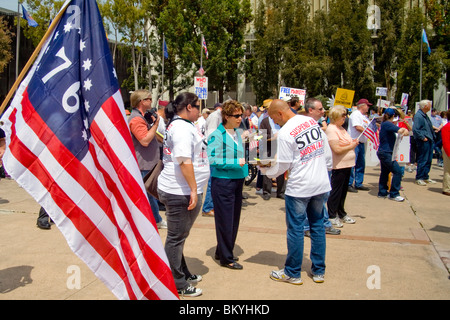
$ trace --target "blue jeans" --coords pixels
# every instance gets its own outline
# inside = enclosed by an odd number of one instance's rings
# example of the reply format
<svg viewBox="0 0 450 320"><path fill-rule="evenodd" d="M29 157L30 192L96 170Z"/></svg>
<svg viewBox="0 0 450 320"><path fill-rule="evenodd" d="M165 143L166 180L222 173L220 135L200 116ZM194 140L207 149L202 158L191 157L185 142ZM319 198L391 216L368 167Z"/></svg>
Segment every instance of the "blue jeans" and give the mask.
<svg viewBox="0 0 450 320"><path fill-rule="evenodd" d="M352 186L354 181L355 183L355 188L360 187L362 186L364 178L365 166L365 143L361 143L354 149L356 157L356 161L355 165L352 169L350 175L349 186Z"/></svg>
<svg viewBox="0 0 450 320"><path fill-rule="evenodd" d="M383 197L388 195L388 187L389 173L393 173L389 194L391 198L399 197L399 191L401 186L402 174L402 169L396 161L392 161L392 153L382 152L378 152L377 155L380 161L381 171L379 181L379 187L378 196L383 196Z"/></svg>
<svg viewBox="0 0 450 320"><path fill-rule="evenodd" d="M162 218L159 213L159 207L157 199L148 193L147 192L147 197L148 197L152 212L155 219L156 223L158 223L162 221ZM141 174L143 178L145 177L150 170L141 170Z"/></svg>
<svg viewBox="0 0 450 320"><path fill-rule="evenodd" d="M304 232L303 228L307 217L309 222L310 228L311 247L310 258L312 263L311 272L317 275L325 273L325 254L326 246L325 229L323 221L323 207L325 199L327 193L323 193L312 197L302 198L285 195L287 233L287 244L288 252L284 269L287 276L299 278L302 264L304 247Z"/></svg>
<svg viewBox="0 0 450 320"><path fill-rule="evenodd" d="M416 139L417 150L416 157L417 165L416 180L425 180L429 179L429 170L430 172L433 156L433 142L429 140L425 142L422 140Z"/></svg>
<svg viewBox="0 0 450 320"><path fill-rule="evenodd" d="M205 212L209 212L214 209L213 202L211 194L211 175L208 181L207 188L204 198L204 201L202 211Z"/></svg>
<svg viewBox="0 0 450 320"><path fill-rule="evenodd" d="M326 203L330 194L330 192L327 192L324 201L323 210L324 220L324 224L325 228L331 228L332 226L331 222L329 220L329 216L327 207ZM304 227L304 231L309 231L310 227L309 226L309 222L307 216L306 219ZM331 177L331 171L328 171L329 180Z"/></svg>

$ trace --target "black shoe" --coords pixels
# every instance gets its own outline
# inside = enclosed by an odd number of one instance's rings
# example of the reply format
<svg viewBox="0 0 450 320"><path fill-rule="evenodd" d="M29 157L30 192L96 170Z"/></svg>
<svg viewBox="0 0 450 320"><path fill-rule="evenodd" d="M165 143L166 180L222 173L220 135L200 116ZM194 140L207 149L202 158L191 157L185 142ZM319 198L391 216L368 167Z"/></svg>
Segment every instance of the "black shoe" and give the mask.
<svg viewBox="0 0 450 320"><path fill-rule="evenodd" d="M224 267L235 270L242 270L243 268L243 266L236 262L234 262L230 264L221 264L222 267Z"/></svg>
<svg viewBox="0 0 450 320"><path fill-rule="evenodd" d="M280 194L275 197L282 199L285 199L285 195L284 194Z"/></svg>
<svg viewBox="0 0 450 320"><path fill-rule="evenodd" d="M233 261L239 261L239 258L234 256L233 257ZM220 258L216 253L215 256L215 260L220 260Z"/></svg>
<svg viewBox="0 0 450 320"><path fill-rule="evenodd" d="M51 227L51 226L49 222L47 221L39 221L39 219L37 222L37 226L41 229L47 230L52 228Z"/></svg>
<svg viewBox="0 0 450 320"><path fill-rule="evenodd" d="M181 290L177 290L179 295L183 297L194 297L198 296L202 294L202 289L196 288L190 285L189 284L188 288Z"/></svg>
<svg viewBox="0 0 450 320"><path fill-rule="evenodd" d="M355 188L358 190L367 191L371 190L370 189L370 188L364 186L360 186Z"/></svg>
<svg viewBox="0 0 450 320"><path fill-rule="evenodd" d="M270 200L271 196L269 193L264 193L266 194L263 194L262 198L265 200Z"/></svg>
<svg viewBox="0 0 450 320"><path fill-rule="evenodd" d="M348 192L357 193L358 193L358 189L357 191L353 186L348 186Z"/></svg>

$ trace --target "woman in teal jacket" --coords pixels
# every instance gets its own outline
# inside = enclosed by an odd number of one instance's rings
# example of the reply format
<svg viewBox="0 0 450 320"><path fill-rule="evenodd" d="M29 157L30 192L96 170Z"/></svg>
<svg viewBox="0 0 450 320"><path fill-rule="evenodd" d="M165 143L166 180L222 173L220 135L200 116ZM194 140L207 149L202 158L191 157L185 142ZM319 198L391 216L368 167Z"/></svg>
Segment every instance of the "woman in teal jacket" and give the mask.
<svg viewBox="0 0 450 320"><path fill-rule="evenodd" d="M234 100L229 100L224 103L222 109L222 124L209 136L208 143L208 157L211 169L211 191L214 207L214 214L216 229L217 245L215 254L215 258L220 261L221 266L238 270L243 268L237 261L238 259L234 257L233 252L239 226L242 203L242 195L244 179L248 174L248 166L245 162L245 152L239 130L237 130L242 120L242 115L244 110L241 104Z"/></svg>

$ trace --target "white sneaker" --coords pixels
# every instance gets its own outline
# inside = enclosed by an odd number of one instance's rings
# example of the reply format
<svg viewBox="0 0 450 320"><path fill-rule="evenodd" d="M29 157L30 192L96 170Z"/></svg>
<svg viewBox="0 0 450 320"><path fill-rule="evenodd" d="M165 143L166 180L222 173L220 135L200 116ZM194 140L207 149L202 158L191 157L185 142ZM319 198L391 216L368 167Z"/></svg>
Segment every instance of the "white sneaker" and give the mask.
<svg viewBox="0 0 450 320"><path fill-rule="evenodd" d="M302 285L303 283L304 282L300 279L302 278L296 278L287 276L284 272L284 269L280 269L282 270L275 271L275 270L271 272L270 277L273 280L283 282L287 282L296 285Z"/></svg>
<svg viewBox="0 0 450 320"><path fill-rule="evenodd" d="M393 197L389 196L388 198L391 200L399 202L401 202L405 200L403 197L399 196Z"/></svg>
<svg viewBox="0 0 450 320"><path fill-rule="evenodd" d="M322 274L320 275L313 275L313 281L316 283L323 283L324 281L324 275Z"/></svg>
<svg viewBox="0 0 450 320"><path fill-rule="evenodd" d="M161 220L161 221L157 223L158 230L159 229L167 229L167 222L165 220Z"/></svg>
<svg viewBox="0 0 450 320"><path fill-rule="evenodd" d="M255 194L262 195L263 193L263 189L258 189L260 190L256 190Z"/></svg>
<svg viewBox="0 0 450 320"><path fill-rule="evenodd" d="M431 179L428 179L424 181L425 183L434 184L437 182Z"/></svg>
<svg viewBox="0 0 450 320"><path fill-rule="evenodd" d="M343 217L342 220L344 223L353 224L356 222L354 219L347 215Z"/></svg>
<svg viewBox="0 0 450 320"><path fill-rule="evenodd" d="M419 179L418 181L417 179L415 183L418 185L422 186L426 186L427 185L424 180Z"/></svg>
<svg viewBox="0 0 450 320"><path fill-rule="evenodd" d="M329 219L329 220L333 226L335 226L337 228L342 228L343 226L343 225L340 220L339 217L335 217L337 218L333 218Z"/></svg>

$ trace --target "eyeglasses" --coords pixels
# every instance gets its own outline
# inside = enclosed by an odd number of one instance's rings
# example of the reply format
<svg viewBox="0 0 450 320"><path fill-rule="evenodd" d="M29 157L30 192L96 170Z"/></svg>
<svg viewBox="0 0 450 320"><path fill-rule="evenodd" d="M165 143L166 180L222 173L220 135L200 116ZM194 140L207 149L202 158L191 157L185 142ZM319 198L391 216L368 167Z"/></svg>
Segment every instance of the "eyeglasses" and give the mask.
<svg viewBox="0 0 450 320"><path fill-rule="evenodd" d="M228 116L233 117L237 119L241 117L242 117L243 114L238 114L234 115L230 115Z"/></svg>

